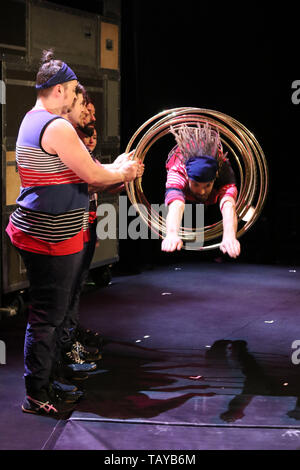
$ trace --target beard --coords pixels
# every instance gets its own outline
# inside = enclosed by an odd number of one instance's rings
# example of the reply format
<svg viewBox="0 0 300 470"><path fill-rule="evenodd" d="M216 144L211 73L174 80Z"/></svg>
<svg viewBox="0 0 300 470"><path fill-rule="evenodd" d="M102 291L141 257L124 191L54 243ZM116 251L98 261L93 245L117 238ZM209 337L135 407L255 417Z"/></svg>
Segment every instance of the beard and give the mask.
<svg viewBox="0 0 300 470"><path fill-rule="evenodd" d="M197 202L201 203L205 203L208 199L208 195L203 196L199 196L195 195L194 196Z"/></svg>

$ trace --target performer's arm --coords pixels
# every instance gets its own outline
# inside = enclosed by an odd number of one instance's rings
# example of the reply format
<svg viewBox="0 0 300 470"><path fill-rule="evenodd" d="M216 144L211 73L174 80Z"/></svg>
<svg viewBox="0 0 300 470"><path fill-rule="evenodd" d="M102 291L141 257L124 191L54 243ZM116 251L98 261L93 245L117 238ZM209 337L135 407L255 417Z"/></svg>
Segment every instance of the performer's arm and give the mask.
<svg viewBox="0 0 300 470"><path fill-rule="evenodd" d="M125 162L130 160L131 157L134 152L135 151L131 151L131 152L127 154L125 153L122 154L117 157L110 165L111 165L115 168L120 168Z"/></svg>
<svg viewBox="0 0 300 470"><path fill-rule="evenodd" d="M111 184L107 184L89 185L89 194L94 193L106 191L110 191L112 188L116 188L116 193L122 191L124 188L124 183L116 183L112 185ZM110 170L111 169L120 169L114 167L113 164L103 164L98 160L94 160L94 162L98 165Z"/></svg>
<svg viewBox="0 0 300 470"><path fill-rule="evenodd" d="M111 184L89 185L89 192L92 193L96 193L101 191L105 191L109 193L110 194L116 194L121 192L124 191L125 187L124 183L117 183L115 184ZM122 165L121 165L117 167L114 166L114 162L112 163L105 163L103 164L98 161L100 160L95 160L96 165L104 166L104 168L113 169L121 169L122 171ZM137 163L137 167L136 178L138 178L142 177L144 173L145 167L144 163L138 162ZM123 164L130 160L126 159L126 161L124 160ZM125 155L127 154L122 154Z"/></svg>
<svg viewBox="0 0 300 470"><path fill-rule="evenodd" d="M162 243L162 248L161 246L162 251L170 252L181 249L183 244L182 240L180 239L178 235L183 215L185 206L184 202L180 200L175 200L170 203L168 212L166 220L166 232L167 230L166 236Z"/></svg>
<svg viewBox="0 0 300 470"><path fill-rule="evenodd" d="M42 145L45 151L51 154L57 154L66 166L76 173L82 180L92 185L96 185L100 184L107 185L127 181L132 181L136 175L137 163L132 161L128 161L119 169L108 169L98 165L94 162L86 148L77 135L76 131L70 123L62 119L56 119L49 124L44 133L42 139Z"/></svg>
<svg viewBox="0 0 300 470"><path fill-rule="evenodd" d="M220 246L220 250L224 253L228 253L229 256L235 258L240 255L240 244L236 237L237 227L237 217L235 207L235 201L232 197L225 196L220 204L223 222L223 236L222 241Z"/></svg>

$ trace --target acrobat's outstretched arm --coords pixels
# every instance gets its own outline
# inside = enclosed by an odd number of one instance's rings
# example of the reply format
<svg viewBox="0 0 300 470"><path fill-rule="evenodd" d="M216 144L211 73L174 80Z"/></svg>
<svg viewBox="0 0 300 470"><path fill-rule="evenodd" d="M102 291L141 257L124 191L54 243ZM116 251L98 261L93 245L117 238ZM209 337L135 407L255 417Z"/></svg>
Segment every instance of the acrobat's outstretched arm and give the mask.
<svg viewBox="0 0 300 470"><path fill-rule="evenodd" d="M221 201L220 205L223 221L223 236L222 241L220 246L220 250L224 253L228 253L229 257L236 258L240 253L240 244L236 237L237 227L237 218L235 206L235 199L227 197L225 201Z"/></svg>
<svg viewBox="0 0 300 470"><path fill-rule="evenodd" d="M166 220L166 232L167 230L166 236L162 242L162 246L161 247L162 251L171 252L177 250L181 250L183 243L181 239L180 239L178 235L183 215L185 206L184 202L180 200L175 200L170 203Z"/></svg>

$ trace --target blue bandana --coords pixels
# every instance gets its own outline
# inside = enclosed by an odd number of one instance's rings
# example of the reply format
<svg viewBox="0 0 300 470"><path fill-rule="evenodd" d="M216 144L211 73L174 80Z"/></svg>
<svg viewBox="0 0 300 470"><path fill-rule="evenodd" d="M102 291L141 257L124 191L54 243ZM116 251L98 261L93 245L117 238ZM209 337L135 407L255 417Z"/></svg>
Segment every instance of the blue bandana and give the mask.
<svg viewBox="0 0 300 470"><path fill-rule="evenodd" d="M51 77L50 77L48 81L42 84L38 85L36 83L35 88L38 89L44 89L49 88L58 84L64 83L73 80L77 80L77 77L73 71L64 61L62 66L58 71L58 72Z"/></svg>
<svg viewBox="0 0 300 470"><path fill-rule="evenodd" d="M196 156L189 159L186 164L186 169L188 177L194 181L206 183L207 182L213 181L216 177L218 166L217 160L213 157L209 156L200 156L198 157Z"/></svg>

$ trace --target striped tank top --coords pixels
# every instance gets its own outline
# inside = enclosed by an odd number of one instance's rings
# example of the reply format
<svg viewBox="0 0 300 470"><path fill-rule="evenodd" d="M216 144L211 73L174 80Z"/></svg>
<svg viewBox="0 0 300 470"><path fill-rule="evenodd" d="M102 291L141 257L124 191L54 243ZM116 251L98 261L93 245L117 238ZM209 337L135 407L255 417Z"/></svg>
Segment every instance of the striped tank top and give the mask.
<svg viewBox="0 0 300 470"><path fill-rule="evenodd" d="M61 117L44 110L32 110L25 115L20 127L16 145L16 160L21 182L20 194L16 202L19 207L12 213L6 230L13 244L17 247L27 251L56 256L72 254L81 251L84 241L84 236L88 223L88 210L89 206L88 185L61 161L58 155L48 153L42 148L41 141L45 130L52 121Z"/></svg>

